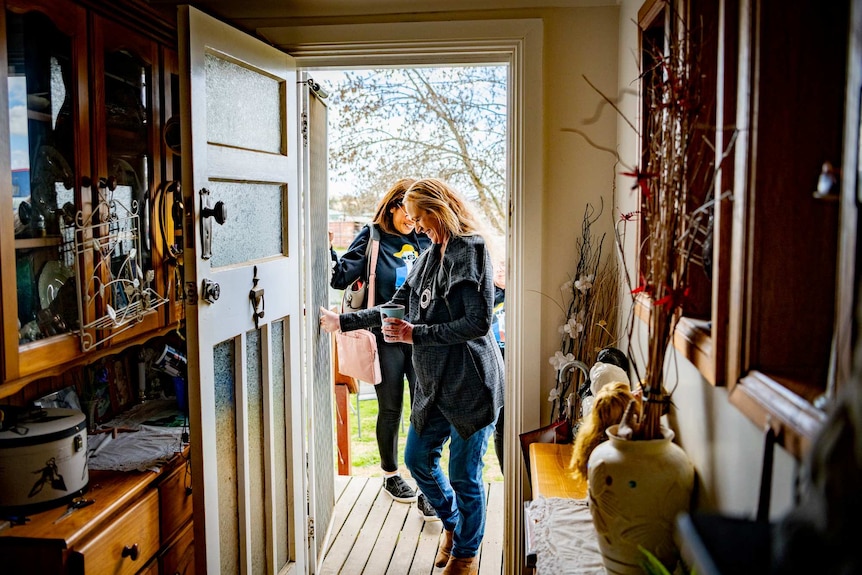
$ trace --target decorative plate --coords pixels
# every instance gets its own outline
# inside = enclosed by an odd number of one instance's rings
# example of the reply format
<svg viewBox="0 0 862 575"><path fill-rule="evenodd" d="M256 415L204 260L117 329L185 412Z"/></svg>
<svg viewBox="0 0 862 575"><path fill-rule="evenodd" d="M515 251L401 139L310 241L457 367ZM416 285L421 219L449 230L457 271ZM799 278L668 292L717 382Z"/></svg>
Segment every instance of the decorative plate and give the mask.
<svg viewBox="0 0 862 575"><path fill-rule="evenodd" d="M46 310L56 297L60 289L68 279L74 276L74 272L59 261L48 261L43 267L38 279L38 286L41 308Z"/></svg>

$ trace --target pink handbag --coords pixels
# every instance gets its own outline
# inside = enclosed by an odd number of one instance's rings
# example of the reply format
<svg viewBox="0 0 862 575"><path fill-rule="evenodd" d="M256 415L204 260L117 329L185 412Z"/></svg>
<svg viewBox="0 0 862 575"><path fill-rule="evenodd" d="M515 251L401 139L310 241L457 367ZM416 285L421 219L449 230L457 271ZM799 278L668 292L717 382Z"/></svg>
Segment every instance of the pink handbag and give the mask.
<svg viewBox="0 0 862 575"><path fill-rule="evenodd" d="M382 381L382 374L379 361L376 336L366 328L352 331L336 333L337 359L337 366L339 373L355 379L376 385ZM373 307L375 290L376 268L379 246L379 241L375 239L373 226L369 240L371 244L368 272L367 292L368 307Z"/></svg>
<svg viewBox="0 0 862 575"><path fill-rule="evenodd" d="M337 355L339 372L350 377L376 385L382 381L382 375L379 361L376 336L369 330L361 329L348 332L340 332L336 334Z"/></svg>

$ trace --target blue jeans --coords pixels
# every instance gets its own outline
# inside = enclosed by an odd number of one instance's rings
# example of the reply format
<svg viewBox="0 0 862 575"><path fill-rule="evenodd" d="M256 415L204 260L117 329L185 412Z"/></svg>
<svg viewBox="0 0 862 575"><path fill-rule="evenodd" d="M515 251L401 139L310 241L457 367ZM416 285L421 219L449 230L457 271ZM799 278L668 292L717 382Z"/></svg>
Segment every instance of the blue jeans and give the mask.
<svg viewBox="0 0 862 575"><path fill-rule="evenodd" d="M438 409L433 407L421 436L411 424L409 429L405 451L405 463L421 491L437 512L446 530L453 532L452 556L466 558L476 556L484 534L486 510L486 500L483 476L483 458L488 446L488 440L494 429L493 423L477 431L467 439L463 439ZM440 459L443 447L450 438L449 478L444 474L440 466Z"/></svg>

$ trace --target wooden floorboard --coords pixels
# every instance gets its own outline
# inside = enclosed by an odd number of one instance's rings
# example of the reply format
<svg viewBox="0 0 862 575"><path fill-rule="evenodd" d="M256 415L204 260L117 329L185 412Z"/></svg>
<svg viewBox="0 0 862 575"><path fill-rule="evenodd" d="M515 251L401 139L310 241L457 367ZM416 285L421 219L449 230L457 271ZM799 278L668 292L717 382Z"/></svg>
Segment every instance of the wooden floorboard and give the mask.
<svg viewBox="0 0 862 575"><path fill-rule="evenodd" d="M412 506L392 502L391 507L386 519L380 527L380 531L377 537L365 568L366 573L386 573L397 547L405 521ZM391 499L384 495L387 500Z"/></svg>
<svg viewBox="0 0 862 575"><path fill-rule="evenodd" d="M502 575L503 551L504 511L505 507L504 494L504 483L500 482L488 483L488 499L485 534L480 552L480 564L479 575Z"/></svg>
<svg viewBox="0 0 862 575"><path fill-rule="evenodd" d="M343 567L357 540L357 537L368 514L377 490L372 483L354 480L350 483L336 506L335 515L336 519L344 518L343 523L337 531L334 528L332 532L333 542L327 553L327 557L332 557L332 562L323 562L322 575L329 575L341 573ZM343 500L346 506L350 505L349 509L339 509ZM354 483L362 490L357 493ZM350 497L345 501L348 490Z"/></svg>
<svg viewBox="0 0 862 575"><path fill-rule="evenodd" d="M330 535L331 540L321 565L321 575L432 575L441 573L443 568L434 568L434 561L442 532L442 522L424 522L417 512L415 503L407 504L395 502L382 490L382 478L337 476L335 483L336 506L334 511ZM501 575L503 562L504 490L502 481L485 484L488 501L484 541L480 550L480 575Z"/></svg>

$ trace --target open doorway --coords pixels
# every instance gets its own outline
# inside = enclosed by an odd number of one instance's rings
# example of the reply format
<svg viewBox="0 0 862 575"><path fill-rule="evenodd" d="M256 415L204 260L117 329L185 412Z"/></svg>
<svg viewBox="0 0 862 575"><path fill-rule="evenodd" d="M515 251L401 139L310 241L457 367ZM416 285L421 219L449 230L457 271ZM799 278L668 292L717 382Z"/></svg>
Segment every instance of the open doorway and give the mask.
<svg viewBox="0 0 862 575"><path fill-rule="evenodd" d="M494 261L497 293L493 331L502 351L505 345L505 301L506 221L508 66L504 64L343 70L308 70L308 76L328 98L329 229L338 279L350 268L349 260L360 257L361 243L354 242L362 228L372 220L377 206L393 183L403 178L434 177L445 181L466 197L484 225L483 235L491 247ZM389 457L379 443L386 440L386 392L364 381L354 386L348 413L336 420L349 428L347 433L340 433L337 453L339 472L360 476L379 476L387 466L380 461ZM503 481L503 440L502 427L485 456L484 481ZM402 416L398 438L398 469L410 480L402 460L410 411L409 384L401 374ZM395 290L402 283L416 254L412 252L391 258L399 273L393 274ZM342 290L330 289L330 308L340 306ZM340 445L346 435L350 445ZM444 452L444 469L448 452Z"/></svg>
<svg viewBox="0 0 862 575"><path fill-rule="evenodd" d="M527 312L538 300L542 274L542 237L540 233L543 209L544 166L543 71L543 25L538 18L478 21L410 22L375 24L276 26L256 29L258 33L294 57L300 70L367 68L378 66L447 65L463 63L506 63L509 67L509 97L507 183L507 312L506 392L505 523L505 572L515 572L522 559L523 525L521 510L526 479L517 439L518 431L538 427L540 416L539 383L545 361L541 351L541 317Z"/></svg>
<svg viewBox="0 0 862 575"><path fill-rule="evenodd" d="M495 269L504 272L506 250L508 66L498 65L303 71L318 95L327 93L328 188L330 192L330 235L334 256L333 286L329 305L338 309L343 289L359 276L366 279L368 223L374 220L380 237L375 304L386 300L405 281L414 260L431 245L429 238L417 233L403 208L404 178L436 177L447 182L468 200L483 229L483 236L492 250ZM362 572L380 572L381 564L421 566L429 559L421 549L440 535L442 524L403 462L409 424L413 370L410 364L411 346L403 344L386 345L378 336L378 350L384 378L376 387L359 381L349 402L342 401L344 385L336 385L336 426L349 427L349 434L339 429L335 457L340 476L336 481L337 507L322 566L324 571L364 565ZM489 442L484 458L483 472L488 508L484 541L480 555L483 568L499 572L503 562L505 492L503 478L504 437L502 432ZM351 525L378 542L369 555L357 551ZM501 347L505 344L504 320L494 325ZM499 273L500 317L503 311L504 273ZM443 447L441 466L448 470L449 447ZM386 526L373 517L387 517ZM348 516L343 525L337 518ZM358 492L356 502L349 497Z"/></svg>

